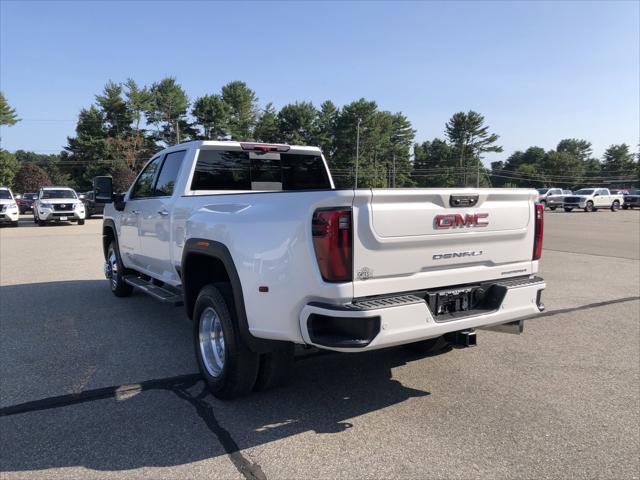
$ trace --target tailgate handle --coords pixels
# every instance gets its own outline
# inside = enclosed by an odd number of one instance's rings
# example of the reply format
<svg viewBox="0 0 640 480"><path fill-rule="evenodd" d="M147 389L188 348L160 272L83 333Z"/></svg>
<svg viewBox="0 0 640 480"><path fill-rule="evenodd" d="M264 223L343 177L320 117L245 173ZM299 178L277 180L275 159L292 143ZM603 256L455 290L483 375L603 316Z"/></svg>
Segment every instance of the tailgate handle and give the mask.
<svg viewBox="0 0 640 480"><path fill-rule="evenodd" d="M451 207L472 207L476 205L478 201L479 195L477 194L455 195L453 193L450 197L449 203Z"/></svg>

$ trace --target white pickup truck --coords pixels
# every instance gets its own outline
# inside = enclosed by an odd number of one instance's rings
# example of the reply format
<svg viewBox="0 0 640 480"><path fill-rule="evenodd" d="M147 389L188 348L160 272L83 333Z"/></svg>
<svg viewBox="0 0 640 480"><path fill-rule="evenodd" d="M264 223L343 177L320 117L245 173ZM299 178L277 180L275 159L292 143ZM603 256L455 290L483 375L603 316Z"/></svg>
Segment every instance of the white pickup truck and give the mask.
<svg viewBox="0 0 640 480"><path fill-rule="evenodd" d="M546 283L536 275L542 246L543 207L535 202L535 189L336 189L319 148L232 142L196 141L173 146L155 155L143 169L127 193L114 195L110 177L97 177L94 182L95 201L105 203L103 230L105 274L115 296L128 296L135 287L167 303L183 304L194 325L194 345L200 370L213 394L220 398L230 398L276 385L285 381L296 344L344 352L358 352L410 343L425 350L444 343L462 347L475 344L475 329L481 327L522 332L522 320L543 310L541 295Z"/></svg>
<svg viewBox="0 0 640 480"><path fill-rule="evenodd" d="M605 188L585 188L577 191L570 195L564 197L563 204L565 212L571 212L574 208L578 208L582 209L586 212L593 212L600 208L607 208L614 212L620 209L624 201L623 194L611 194L609 190Z"/></svg>

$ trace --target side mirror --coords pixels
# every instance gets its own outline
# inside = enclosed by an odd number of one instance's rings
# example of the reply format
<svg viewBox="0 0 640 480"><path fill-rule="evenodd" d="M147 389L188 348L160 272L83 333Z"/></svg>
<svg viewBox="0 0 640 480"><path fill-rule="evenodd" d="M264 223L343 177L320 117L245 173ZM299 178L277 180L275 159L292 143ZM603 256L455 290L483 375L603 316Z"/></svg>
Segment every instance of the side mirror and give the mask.
<svg viewBox="0 0 640 480"><path fill-rule="evenodd" d="M114 207L117 211L123 211L125 207L126 202L125 201L125 195L124 193L120 193L115 195L114 195L113 199Z"/></svg>
<svg viewBox="0 0 640 480"><path fill-rule="evenodd" d="M100 203L104 204L113 202L113 192L112 177L106 176L98 176L93 179L93 188L95 203Z"/></svg>

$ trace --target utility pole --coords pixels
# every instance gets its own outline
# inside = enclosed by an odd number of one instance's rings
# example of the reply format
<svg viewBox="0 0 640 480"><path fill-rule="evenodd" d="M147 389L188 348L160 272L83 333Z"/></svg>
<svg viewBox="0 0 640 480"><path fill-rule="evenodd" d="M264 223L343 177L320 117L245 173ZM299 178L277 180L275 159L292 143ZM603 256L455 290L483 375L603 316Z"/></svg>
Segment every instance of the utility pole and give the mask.
<svg viewBox="0 0 640 480"><path fill-rule="evenodd" d="M356 147L356 152L355 173L355 184L354 188L357 189L358 185L358 177L359 155L359 150L360 134L360 130L361 118L358 118L357 126Z"/></svg>
<svg viewBox="0 0 640 480"><path fill-rule="evenodd" d="M393 188L397 187L396 186L396 156L394 152L393 159L393 171L392 169Z"/></svg>
<svg viewBox="0 0 640 480"><path fill-rule="evenodd" d="M480 186L480 160L481 158L479 154L478 153L477 160L477 178L476 187L479 188Z"/></svg>
<svg viewBox="0 0 640 480"><path fill-rule="evenodd" d="M180 138L179 125L179 120L177 117L176 122L176 126L177 144L181 143L180 142Z"/></svg>

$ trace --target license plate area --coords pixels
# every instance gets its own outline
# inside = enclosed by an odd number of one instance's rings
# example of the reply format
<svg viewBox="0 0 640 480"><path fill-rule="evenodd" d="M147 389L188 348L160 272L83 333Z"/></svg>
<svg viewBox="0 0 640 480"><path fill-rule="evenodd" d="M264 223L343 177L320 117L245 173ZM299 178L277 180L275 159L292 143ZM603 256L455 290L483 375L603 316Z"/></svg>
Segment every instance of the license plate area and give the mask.
<svg viewBox="0 0 640 480"><path fill-rule="evenodd" d="M64 221L65 221L69 218L66 216L61 216L60 215L59 220Z"/></svg>
<svg viewBox="0 0 640 480"><path fill-rule="evenodd" d="M499 308L507 292L507 288L501 285L490 284L467 286L453 289L446 289L426 292L425 300L436 322L444 322L453 320L468 316L478 315L495 311Z"/></svg>

